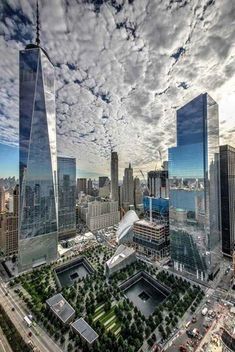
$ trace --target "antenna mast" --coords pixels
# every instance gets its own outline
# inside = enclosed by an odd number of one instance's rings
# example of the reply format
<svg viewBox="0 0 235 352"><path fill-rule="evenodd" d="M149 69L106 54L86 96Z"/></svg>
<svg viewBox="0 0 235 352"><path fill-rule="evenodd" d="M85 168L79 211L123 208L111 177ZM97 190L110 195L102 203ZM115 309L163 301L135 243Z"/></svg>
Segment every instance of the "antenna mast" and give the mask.
<svg viewBox="0 0 235 352"><path fill-rule="evenodd" d="M36 11L36 45L39 46L40 44L40 27L39 12L39 7L38 2L37 0Z"/></svg>

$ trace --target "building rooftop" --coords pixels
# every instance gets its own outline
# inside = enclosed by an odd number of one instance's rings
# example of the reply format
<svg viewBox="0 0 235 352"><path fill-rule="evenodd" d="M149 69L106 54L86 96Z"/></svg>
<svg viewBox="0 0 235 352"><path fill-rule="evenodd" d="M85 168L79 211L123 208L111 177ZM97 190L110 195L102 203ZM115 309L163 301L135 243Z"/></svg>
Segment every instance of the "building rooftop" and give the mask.
<svg viewBox="0 0 235 352"><path fill-rule="evenodd" d="M71 305L66 301L62 295L60 293L53 296L46 301L47 304L57 317L64 323L66 323L75 313L75 311Z"/></svg>
<svg viewBox="0 0 235 352"><path fill-rule="evenodd" d="M71 324L72 328L77 332L90 344L92 344L98 337L98 335L91 327L83 318L80 318L75 321L75 322Z"/></svg>
<svg viewBox="0 0 235 352"><path fill-rule="evenodd" d="M165 227L165 225L164 224L160 224L153 222L151 222L147 220L141 219L143 220L136 221L136 223L135 224L144 226L156 229L160 229Z"/></svg>
<svg viewBox="0 0 235 352"><path fill-rule="evenodd" d="M233 314L228 314L224 320L224 327L231 336L235 339L235 321L234 316L231 315L234 314L234 313L230 311Z"/></svg>
<svg viewBox="0 0 235 352"><path fill-rule="evenodd" d="M131 254L135 253L135 250L132 248L126 246L122 244L117 248L117 249L113 256L106 262L106 264L109 268L113 268L111 267L115 266L126 258L130 256Z"/></svg>

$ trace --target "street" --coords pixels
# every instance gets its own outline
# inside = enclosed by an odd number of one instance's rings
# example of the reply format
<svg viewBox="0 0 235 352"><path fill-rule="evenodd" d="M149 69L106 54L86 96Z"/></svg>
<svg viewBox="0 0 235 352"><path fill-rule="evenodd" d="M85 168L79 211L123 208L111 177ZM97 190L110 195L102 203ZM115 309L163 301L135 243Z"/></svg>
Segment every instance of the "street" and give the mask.
<svg viewBox="0 0 235 352"><path fill-rule="evenodd" d="M8 293L6 297L6 290L5 285L7 285L0 280L0 302L4 308L6 312L27 344L29 340L37 347L39 348L40 352L63 352L49 336L37 325L36 327L32 326L29 328L26 326L24 320L23 321L24 316L28 314L20 305L18 302L18 299L16 295L13 298L11 291L8 289L7 291ZM27 337L30 331L32 332L32 337ZM12 311L12 307L16 308Z"/></svg>

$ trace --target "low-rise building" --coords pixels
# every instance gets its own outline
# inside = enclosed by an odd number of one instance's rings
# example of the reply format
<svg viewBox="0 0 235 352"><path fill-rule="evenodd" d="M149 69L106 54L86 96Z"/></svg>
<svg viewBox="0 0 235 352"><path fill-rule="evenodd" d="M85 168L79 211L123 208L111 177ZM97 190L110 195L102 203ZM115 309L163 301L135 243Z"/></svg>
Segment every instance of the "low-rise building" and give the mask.
<svg viewBox="0 0 235 352"><path fill-rule="evenodd" d="M46 301L46 303L50 309L53 314L64 324L68 324L74 319L75 315L75 311L72 306L68 303L62 295L60 293L53 296Z"/></svg>
<svg viewBox="0 0 235 352"><path fill-rule="evenodd" d="M80 318L75 321L75 322L71 324L72 329L73 327L74 332L79 334L87 343L91 345L98 337L99 336L92 328L83 318Z"/></svg>
<svg viewBox="0 0 235 352"><path fill-rule="evenodd" d="M88 209L86 215L86 223L89 229L92 231L112 226L116 224L118 224L120 218L120 214L118 210L118 201L95 201L93 202L89 202L88 205Z"/></svg>
<svg viewBox="0 0 235 352"><path fill-rule="evenodd" d="M132 263L137 260L136 259L135 251L133 248L125 246L126 245L121 244L117 249L113 256L107 261L105 266L106 276L110 276L114 274L115 272L119 271Z"/></svg>
<svg viewBox="0 0 235 352"><path fill-rule="evenodd" d="M233 313L229 313L224 320L224 325L223 323L221 338L223 345L225 351L235 351L235 320L234 315Z"/></svg>

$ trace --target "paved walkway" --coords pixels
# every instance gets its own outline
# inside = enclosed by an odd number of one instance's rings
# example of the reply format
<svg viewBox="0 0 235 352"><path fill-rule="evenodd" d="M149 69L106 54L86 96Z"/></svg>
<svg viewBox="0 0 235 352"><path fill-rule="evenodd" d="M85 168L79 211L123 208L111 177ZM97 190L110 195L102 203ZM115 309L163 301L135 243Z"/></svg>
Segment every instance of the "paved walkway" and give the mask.
<svg viewBox="0 0 235 352"><path fill-rule="evenodd" d="M0 329L0 352L12 352L12 350L8 342L6 337L3 332L1 328Z"/></svg>

